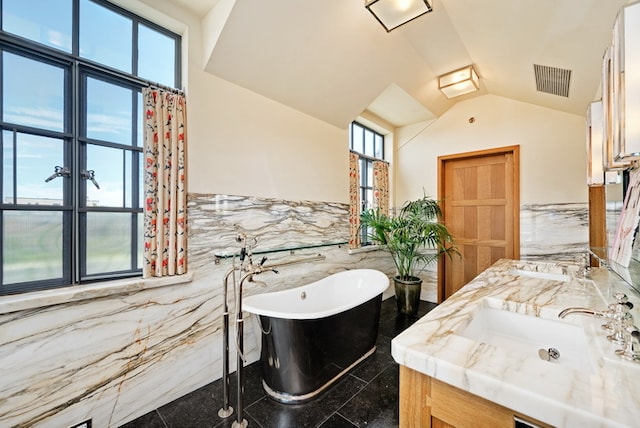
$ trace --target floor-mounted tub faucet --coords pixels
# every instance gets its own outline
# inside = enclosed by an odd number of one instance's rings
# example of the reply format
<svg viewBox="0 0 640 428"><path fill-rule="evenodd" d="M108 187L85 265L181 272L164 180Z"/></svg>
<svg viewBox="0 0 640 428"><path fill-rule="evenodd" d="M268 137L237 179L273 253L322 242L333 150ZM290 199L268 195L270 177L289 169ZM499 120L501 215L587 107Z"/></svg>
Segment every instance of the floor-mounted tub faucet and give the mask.
<svg viewBox="0 0 640 428"><path fill-rule="evenodd" d="M233 280L234 295L238 296L236 287L237 279L243 278L242 273L253 268L252 251L257 242L257 238L248 236L240 230L235 240L240 244L239 256L240 264L236 266L236 258L234 255L232 268L225 274L223 281L223 370L222 378L223 390L223 406L218 412L219 418L226 418L233 414L234 410L229 403L229 319L228 295L229 287L229 278ZM240 419L240 421L245 423L245 427L247 422ZM236 311L238 306L236 302Z"/></svg>
<svg viewBox="0 0 640 428"><path fill-rule="evenodd" d="M237 354L237 364L236 369L237 385L236 419L232 424L232 428L244 428L249 424L243 416L243 376L244 356L242 303L243 289L245 282L253 283L264 287L268 286L265 282L256 280L255 276L265 272L279 273L277 268L294 264L323 260L327 257L321 254L300 259L266 265L267 256L263 256L260 262L256 264L253 263L253 248L257 243L257 239L240 232L235 240L242 245L239 254L240 264L236 265L234 255L232 268L226 273L223 283L223 395L223 406L218 413L219 418L227 418L235 411L229 404L229 327L228 286L229 278L233 279L233 284L235 300L236 322L236 338L235 342Z"/></svg>

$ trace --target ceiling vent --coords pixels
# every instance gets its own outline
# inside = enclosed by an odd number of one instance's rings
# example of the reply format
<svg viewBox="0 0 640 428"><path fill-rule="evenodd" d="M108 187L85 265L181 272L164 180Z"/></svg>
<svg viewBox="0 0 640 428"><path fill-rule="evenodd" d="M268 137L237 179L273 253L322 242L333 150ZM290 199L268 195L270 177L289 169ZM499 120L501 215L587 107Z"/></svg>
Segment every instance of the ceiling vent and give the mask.
<svg viewBox="0 0 640 428"><path fill-rule="evenodd" d="M534 64L534 68L536 84L536 88L538 91L560 96L568 97L570 80L571 74L571 70L562 69L543 65Z"/></svg>

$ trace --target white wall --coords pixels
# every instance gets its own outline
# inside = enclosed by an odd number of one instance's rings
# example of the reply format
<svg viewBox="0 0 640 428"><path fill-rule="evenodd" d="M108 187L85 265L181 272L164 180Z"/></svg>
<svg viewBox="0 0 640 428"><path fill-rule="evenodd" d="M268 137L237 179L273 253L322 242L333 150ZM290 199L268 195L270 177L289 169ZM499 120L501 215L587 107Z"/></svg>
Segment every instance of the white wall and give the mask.
<svg viewBox="0 0 640 428"><path fill-rule="evenodd" d="M203 53L199 22L189 25L189 49L187 75L184 79L188 98L188 192L193 193L212 193L298 200L348 202L348 132L221 79L203 71Z"/></svg>
<svg viewBox="0 0 640 428"><path fill-rule="evenodd" d="M183 83L187 97L188 131L188 192L193 193L211 193L311 201L348 202L348 129L341 129L221 79L203 71L203 58L207 57L202 45L201 21L173 3L166 0L111 0L116 3L178 33L183 35Z"/></svg>
<svg viewBox="0 0 640 428"><path fill-rule="evenodd" d="M521 178L521 204L543 204L587 201L585 134L585 118L493 95L486 95L459 103L433 122L414 125L396 130L395 177L396 182L395 205L401 205L404 201L421 196L424 190L429 196L437 196L437 160L439 156L520 144ZM468 123L471 116L475 119L473 123Z"/></svg>
<svg viewBox="0 0 640 428"><path fill-rule="evenodd" d="M189 193L212 193L312 201L348 202L348 130L335 127L199 70L192 70L189 75L188 133Z"/></svg>

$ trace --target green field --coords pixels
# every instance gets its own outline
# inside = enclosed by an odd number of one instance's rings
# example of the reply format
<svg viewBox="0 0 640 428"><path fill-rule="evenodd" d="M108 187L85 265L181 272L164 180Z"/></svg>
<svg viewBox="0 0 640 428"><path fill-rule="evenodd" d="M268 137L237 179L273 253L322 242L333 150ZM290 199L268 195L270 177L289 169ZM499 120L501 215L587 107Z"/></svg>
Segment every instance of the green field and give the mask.
<svg viewBox="0 0 640 428"><path fill-rule="evenodd" d="M3 215L3 285L29 281L37 281L63 277L63 260L62 213L58 212L26 211L5 211ZM87 235L86 262L88 274L118 271L131 269L130 263L131 227L131 213L87 213ZM139 214L138 228L139 226L138 264L140 259L142 236L142 215Z"/></svg>

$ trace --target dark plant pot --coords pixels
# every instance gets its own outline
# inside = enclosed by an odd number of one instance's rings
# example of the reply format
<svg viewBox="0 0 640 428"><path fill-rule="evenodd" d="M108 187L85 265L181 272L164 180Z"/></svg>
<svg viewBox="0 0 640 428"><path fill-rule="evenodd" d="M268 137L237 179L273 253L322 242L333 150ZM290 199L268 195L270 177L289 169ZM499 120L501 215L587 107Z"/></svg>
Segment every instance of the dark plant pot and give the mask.
<svg viewBox="0 0 640 428"><path fill-rule="evenodd" d="M395 292L398 312L405 315L416 316L418 312L420 301L420 296L422 280L416 277L413 277L407 280L403 280L397 276L393 278L394 280Z"/></svg>

